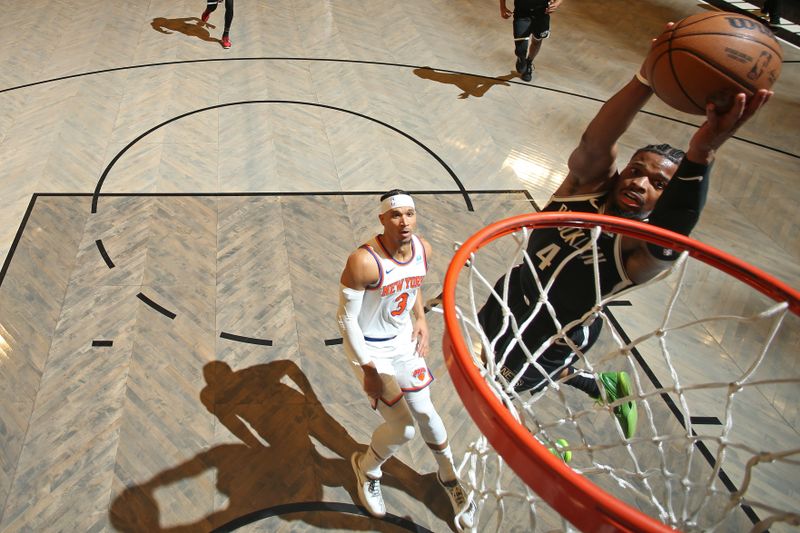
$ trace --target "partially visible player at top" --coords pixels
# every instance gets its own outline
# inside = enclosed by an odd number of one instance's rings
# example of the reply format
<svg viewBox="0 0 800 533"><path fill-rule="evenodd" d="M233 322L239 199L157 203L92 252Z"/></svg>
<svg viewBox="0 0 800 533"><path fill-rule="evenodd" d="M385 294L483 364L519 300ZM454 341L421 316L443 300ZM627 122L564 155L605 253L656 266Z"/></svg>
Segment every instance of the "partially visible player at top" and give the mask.
<svg viewBox="0 0 800 533"><path fill-rule="evenodd" d="M550 16L561 4L563 0L513 0L514 4L513 12L508 8L506 0L499 0L501 17L507 19L513 15L513 33L515 44L515 54L517 58L515 67L523 81L531 81L534 68L533 62L540 50L544 39L550 35Z"/></svg>
<svg viewBox="0 0 800 533"><path fill-rule="evenodd" d="M234 14L234 0L224 0L225 4L225 10L224 27L221 42L223 48L227 49L231 47L230 34L230 30ZM211 15L216 9L218 5L223 0L207 0L207 6L201 16L202 23L207 23Z"/></svg>
<svg viewBox="0 0 800 533"><path fill-rule="evenodd" d="M476 506L468 499L457 477L445 427L431 400L429 385L434 380L424 358L429 352L429 335L423 307L422 285L431 255L431 246L415 233L417 217L414 201L405 191L395 189L381 196L379 216L383 231L351 254L342 273L337 318L348 360L372 405L385 420L374 432L367 452L353 454L351 461L357 480L359 498L371 515L382 518L386 512L380 485L383 464L415 435L415 422L439 467L437 478L449 496L455 515L455 524L460 529L472 529Z"/></svg>
<svg viewBox="0 0 800 533"><path fill-rule="evenodd" d="M641 70L603 105L586 129L568 161L568 173L543 210L600 213L639 220L686 235L692 231L704 206L709 186L710 170L718 149L767 102L773 92L762 89L748 99L743 93L736 95L733 107L726 113L718 114L713 104L707 104L705 121L693 135L685 153L666 144L649 145L639 149L620 172L617 168L617 142L653 93ZM516 392L541 390L551 380L562 380L599 401L613 402L634 394L627 372L603 372L597 377L571 367L579 358L577 351L586 352L598 338L603 322L593 310L597 301L591 248L570 260L566 257L589 242L589 228L537 228L530 237L527 253L543 288L558 271L553 285L545 295L561 327L575 321L564 337L550 341L560 331L549 310L543 305L520 337L531 354L547 343L551 343L538 358L541 369L531 364L514 384ZM600 291L604 297L651 278L668 267L678 257L671 251L625 236L602 233L598 240ZM497 298L491 295L479 312L479 321L490 342L496 339L494 356L502 376L511 384L528 360L508 323L504 324L503 309ZM540 289L529 266L523 262L510 271L508 306L519 325L535 312L540 299ZM627 439L635 434L638 415L634 401L621 401L613 410ZM494 285L495 293L503 295L505 276Z"/></svg>

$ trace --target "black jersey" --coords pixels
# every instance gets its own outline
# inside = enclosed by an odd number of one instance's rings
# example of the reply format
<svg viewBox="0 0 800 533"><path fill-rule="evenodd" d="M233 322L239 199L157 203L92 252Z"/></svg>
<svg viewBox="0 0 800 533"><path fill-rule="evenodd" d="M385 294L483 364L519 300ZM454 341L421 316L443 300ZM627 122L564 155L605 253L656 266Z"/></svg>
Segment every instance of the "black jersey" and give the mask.
<svg viewBox="0 0 800 533"><path fill-rule="evenodd" d="M591 229L564 227L535 229L530 236L527 252L542 285L547 292L547 299L552 305L559 324L555 323L548 309L543 305L536 309L539 299L539 293L530 267L524 262L510 270L508 282L507 307L515 317L518 324L532 320L521 332L521 340L531 353L548 344L537 360L543 371L554 379L565 367L574 363L578 355L563 338L551 339L561 327L581 318L594 307L597 301L594 272L594 258L591 243ZM515 376L527 359L511 328L503 328L506 310L496 298L489 297L477 316L486 336L495 344L495 361L505 360L500 372L509 380ZM597 241L598 266L601 296L607 296L633 284L625 272L622 254L622 235L602 232ZM566 211L600 213L604 210L606 195L602 193L565 197L553 197L544 210L550 212ZM574 345L586 352L598 338L603 323L595 317L588 317L585 321L576 324L566 334ZM546 384L544 373L531 364L515 387L518 392L525 390L538 390ZM505 275L496 282L494 289L497 294L504 294ZM553 285L547 290L547 284L555 277Z"/></svg>
<svg viewBox="0 0 800 533"><path fill-rule="evenodd" d="M514 0L514 8L513 12L516 17L528 17L537 14L543 14L549 2L548 0Z"/></svg>
<svg viewBox="0 0 800 533"><path fill-rule="evenodd" d="M591 244L591 228L564 227L542 228L533 231L526 250L544 288L555 274L555 281L547 294L548 301L553 305L558 319L562 326L581 317L596 304L597 298L595 287L593 250ZM597 251L601 294L605 296L618 291L632 284L624 269L621 247L622 235L603 232L598 239ZM572 211L580 212L602 213L606 193L566 197L553 197L543 210L549 212ZM540 295L530 269L526 264L519 271L521 285L529 302L536 302ZM555 333L552 322L545 318L543 334L550 328L550 334ZM540 318L549 313L539 311Z"/></svg>

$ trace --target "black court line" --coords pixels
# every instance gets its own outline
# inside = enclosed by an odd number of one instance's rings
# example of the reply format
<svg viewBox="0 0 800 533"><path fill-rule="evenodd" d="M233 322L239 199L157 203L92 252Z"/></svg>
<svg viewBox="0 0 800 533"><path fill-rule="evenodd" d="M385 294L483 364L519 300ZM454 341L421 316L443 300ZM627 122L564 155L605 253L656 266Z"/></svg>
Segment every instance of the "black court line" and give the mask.
<svg viewBox="0 0 800 533"><path fill-rule="evenodd" d="M380 196L386 191L347 191L343 192L319 191L280 193L282 192L252 192L176 193L98 193L96 188L95 193L42 193L41 196L93 196L93 206L96 206L98 197L232 197L273 197L292 196L296 197L317 196L360 196L369 195ZM436 190L408 191L412 196L457 194L464 196L466 200L468 211L474 211L472 203L468 194L524 194L532 204L535 210L540 211L528 190L499 189L467 190L462 187L457 190ZM102 246L102 242L98 240L98 247L110 269L115 265Z"/></svg>
<svg viewBox="0 0 800 533"><path fill-rule="evenodd" d="M267 518L293 513L310 512L327 512L351 514L366 517L372 520L379 520L396 526L409 531L421 533L434 533L430 530L417 524L406 518L387 513L383 518L376 518L369 515L363 507L348 503L328 502L302 502L279 505L262 510L249 513L213 530L213 533L226 533L231 532L239 528Z"/></svg>
<svg viewBox="0 0 800 533"><path fill-rule="evenodd" d="M327 346L339 345L343 344L343 338L339 337L339 338L326 339L323 343Z"/></svg>
<svg viewBox="0 0 800 533"><path fill-rule="evenodd" d="M244 343L267 346L272 346L273 344L272 340L268 339L263 339L244 336L228 333L224 331L220 333L220 338Z"/></svg>
<svg viewBox="0 0 800 533"><path fill-rule="evenodd" d="M110 171L119 159L133 146L149 134L171 123L195 114L211 110L234 106L264 104L295 105L317 107L341 112L362 118L394 131L419 146L438 162L451 177L462 194L469 211L474 211L472 203L466 190L459 178L446 162L437 154L426 145L414 137L398 128L380 120L358 112L334 106L313 102L290 100L245 100L236 102L225 103L193 110L171 118L151 128L138 136L114 156L103 172L96 185L92 201L91 212L96 214L98 200L101 188Z"/></svg>
<svg viewBox="0 0 800 533"><path fill-rule="evenodd" d="M101 192L98 196L102 198L121 197L125 198L138 197L278 197L331 196L367 196L371 195L380 196L387 190L349 190L347 191L229 191L183 192ZM467 194L523 194L536 206L528 190L523 189L468 189ZM428 190L405 189L411 195L445 195L462 194L461 190L448 189ZM40 197L92 197L96 194L92 192L40 192L35 194Z"/></svg>
<svg viewBox="0 0 800 533"><path fill-rule="evenodd" d="M95 347L110 347L114 344L112 340L93 340L92 342L92 346Z"/></svg>
<svg viewBox="0 0 800 533"><path fill-rule="evenodd" d="M7 254L0 273L0 286L2 286L3 281L8 270L12 259L24 232L26 226L37 198L37 194L33 194L16 233L16 234Z"/></svg>
<svg viewBox="0 0 800 533"><path fill-rule="evenodd" d="M624 307L628 307L633 305L631 301L625 300L614 300L616 301L612 301L605 304L605 307L617 307L615 306Z"/></svg>
<svg viewBox="0 0 800 533"><path fill-rule="evenodd" d="M282 196L293 197L318 196L362 196L369 195L378 197L386 192L385 190L375 190L373 191L337 191L279 192L209 192L199 193L195 192L157 193L134 192L130 193L117 192L111 193L100 193L99 197L121 197L125 198L146 197L278 197ZM97 193L77 192L43 192L32 194L27 210L21 221L20 225L0 271L0 288L10 266L35 204L39 197L95 197ZM470 189L466 194L525 194L538 210L528 191L524 189ZM409 190L410 195L446 195L455 194L462 195L466 191L458 190ZM107 264L114 265L113 261L109 254ZM98 245L98 249L103 255L104 246Z"/></svg>
<svg viewBox="0 0 800 533"><path fill-rule="evenodd" d="M636 347L632 347L631 352L655 388L663 388L662 384ZM661 397L667 406L681 425L686 428L684 417L677 405L667 393L661 393ZM711 467L712 469L716 466L716 461L713 455L704 442L697 440L694 444ZM732 493L736 492L738 489L721 466L717 474L720 480L726 488ZM615 316L608 310L607 315L625 343L628 344L632 341L622 328ZM760 522L760 519L752 507L746 504L741 504L740 507L753 524ZM692 429L692 436L697 436L696 432Z"/></svg>
<svg viewBox="0 0 800 533"><path fill-rule="evenodd" d="M145 68L228 61L290 61L313 62L330 62L395 67L410 69L430 68L438 72L467 76L483 79L501 81L498 77L453 70L433 68L428 65L415 65L375 61L343 59L295 57L240 57L238 58L214 58L161 62L128 66L97 70L33 82L4 89L0 89L0 94L46 84L87 76ZM527 87L602 103L604 100L579 93L513 80L501 80L514 85ZM734 139L794 158L800 158L800 154L796 154L734 135ZM641 113L689 126L698 127L699 125L672 117L647 111L639 111ZM789 30L784 30L786 34L793 35Z"/></svg>
<svg viewBox="0 0 800 533"><path fill-rule="evenodd" d="M102 239L96 239L95 243L102 257L109 269L114 268L115 265L108 254L103 244Z"/></svg>
<svg viewBox="0 0 800 533"><path fill-rule="evenodd" d="M175 313L170 311L152 300L142 293L141 292L137 294L137 298L138 298L152 308L171 319L175 319L176 315Z"/></svg>
<svg viewBox="0 0 800 533"><path fill-rule="evenodd" d="M698 416L698 417L693 416L689 418L693 425L722 425L722 421L716 417L702 417Z"/></svg>
<svg viewBox="0 0 800 533"><path fill-rule="evenodd" d="M518 191L520 192L525 195L525 196L531 204L535 212L541 212L541 209L537 204L530 193L531 192L526 189L525 189Z"/></svg>

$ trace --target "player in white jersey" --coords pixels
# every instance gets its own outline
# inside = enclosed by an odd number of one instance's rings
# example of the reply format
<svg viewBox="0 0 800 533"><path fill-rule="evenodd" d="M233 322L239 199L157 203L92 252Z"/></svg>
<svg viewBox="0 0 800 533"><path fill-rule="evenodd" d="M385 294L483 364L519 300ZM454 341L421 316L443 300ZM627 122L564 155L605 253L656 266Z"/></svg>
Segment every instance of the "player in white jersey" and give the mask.
<svg viewBox="0 0 800 533"><path fill-rule="evenodd" d="M429 386L433 379L424 358L429 352L429 335L423 308L421 289L431 251L429 243L414 234L416 226L416 212L413 200L406 192L396 189L382 195L379 217L384 231L351 254L342 274L337 319L343 338L346 355L372 405L385 420L374 432L367 452L355 452L350 460L356 475L360 501L371 515L382 518L386 512L380 487L383 464L415 435L415 422L439 466L437 478L447 492L454 509L456 527L460 530L473 528L475 506L466 496L456 474L445 427L431 400Z"/></svg>

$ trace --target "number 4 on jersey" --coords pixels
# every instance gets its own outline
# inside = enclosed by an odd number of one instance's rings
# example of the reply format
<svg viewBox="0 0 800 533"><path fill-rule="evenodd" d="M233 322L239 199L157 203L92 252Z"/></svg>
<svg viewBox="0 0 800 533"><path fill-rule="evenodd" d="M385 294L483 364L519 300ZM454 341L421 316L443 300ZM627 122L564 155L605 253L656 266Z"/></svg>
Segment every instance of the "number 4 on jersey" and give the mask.
<svg viewBox="0 0 800 533"><path fill-rule="evenodd" d="M537 268L541 271L547 268L557 256L560 250L560 246L552 242L543 248L536 252L536 256L541 260Z"/></svg>

